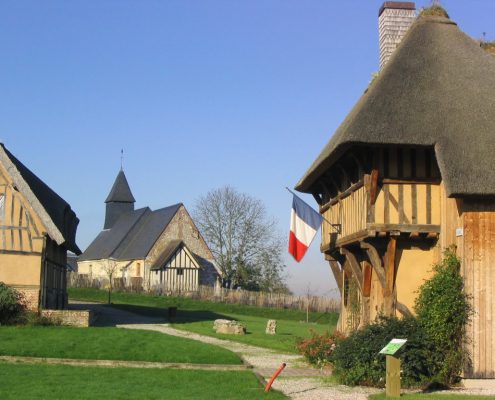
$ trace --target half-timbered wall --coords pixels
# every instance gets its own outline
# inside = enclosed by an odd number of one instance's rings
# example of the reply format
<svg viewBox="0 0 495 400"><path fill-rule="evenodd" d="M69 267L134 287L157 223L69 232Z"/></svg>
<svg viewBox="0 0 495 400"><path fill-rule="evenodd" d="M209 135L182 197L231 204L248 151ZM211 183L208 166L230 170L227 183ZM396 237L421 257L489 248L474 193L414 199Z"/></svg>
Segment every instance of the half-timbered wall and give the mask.
<svg viewBox="0 0 495 400"><path fill-rule="evenodd" d="M383 232L398 231L412 233L425 233L434 232L439 233L441 220L440 209L440 200L441 194L439 173L433 150L420 148L356 148L338 162L319 182L320 192L314 194L320 202L320 211L324 217L322 232L322 249L327 251L360 238L377 235Z"/></svg>
<svg viewBox="0 0 495 400"><path fill-rule="evenodd" d="M165 265L159 269L155 270L151 272L151 281L152 285L159 285L166 291L174 291L172 292L183 291L187 292L198 290L199 284L199 266L191 257L183 247L179 247L175 253Z"/></svg>
<svg viewBox="0 0 495 400"><path fill-rule="evenodd" d="M0 166L0 190L1 204L0 227L0 281L4 282L15 287L24 294L28 307L36 309L39 303L41 268L44 245L43 232L44 228L39 219L23 196L16 189L5 170Z"/></svg>

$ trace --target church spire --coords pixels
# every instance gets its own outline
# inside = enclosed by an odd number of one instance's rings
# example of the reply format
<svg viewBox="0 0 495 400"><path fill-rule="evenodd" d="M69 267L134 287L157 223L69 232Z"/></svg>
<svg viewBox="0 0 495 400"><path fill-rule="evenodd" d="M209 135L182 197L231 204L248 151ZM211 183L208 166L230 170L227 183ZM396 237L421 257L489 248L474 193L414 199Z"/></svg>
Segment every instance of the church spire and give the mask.
<svg viewBox="0 0 495 400"><path fill-rule="evenodd" d="M134 205L135 201L123 170L121 169L118 174L112 187L110 192L105 201L106 205L106 211L104 229L110 229L123 213L129 212L134 210Z"/></svg>
<svg viewBox="0 0 495 400"><path fill-rule="evenodd" d="M118 174L112 187L110 192L105 201L105 203L116 202L130 203L134 203L135 201L131 191L127 180L123 170L121 169Z"/></svg>

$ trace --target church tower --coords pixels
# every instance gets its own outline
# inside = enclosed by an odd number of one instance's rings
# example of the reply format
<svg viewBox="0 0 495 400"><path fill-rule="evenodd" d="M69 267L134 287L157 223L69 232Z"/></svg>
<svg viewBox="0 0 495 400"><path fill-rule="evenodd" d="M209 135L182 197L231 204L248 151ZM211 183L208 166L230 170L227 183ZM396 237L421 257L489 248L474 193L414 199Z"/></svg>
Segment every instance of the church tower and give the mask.
<svg viewBox="0 0 495 400"><path fill-rule="evenodd" d="M121 168L117 176L110 192L105 201L106 205L106 211L104 229L111 229L115 223L123 213L134 211L134 205L135 201L124 173Z"/></svg>

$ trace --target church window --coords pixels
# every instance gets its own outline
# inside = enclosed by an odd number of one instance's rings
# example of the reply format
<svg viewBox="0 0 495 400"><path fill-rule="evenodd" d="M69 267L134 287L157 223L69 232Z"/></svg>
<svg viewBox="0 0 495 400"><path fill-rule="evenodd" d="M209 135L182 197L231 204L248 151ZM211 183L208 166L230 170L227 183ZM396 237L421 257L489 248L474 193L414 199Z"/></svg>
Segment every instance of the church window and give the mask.
<svg viewBox="0 0 495 400"><path fill-rule="evenodd" d="M0 221L2 221L4 220L5 210L5 197L2 193L2 195L0 195Z"/></svg>

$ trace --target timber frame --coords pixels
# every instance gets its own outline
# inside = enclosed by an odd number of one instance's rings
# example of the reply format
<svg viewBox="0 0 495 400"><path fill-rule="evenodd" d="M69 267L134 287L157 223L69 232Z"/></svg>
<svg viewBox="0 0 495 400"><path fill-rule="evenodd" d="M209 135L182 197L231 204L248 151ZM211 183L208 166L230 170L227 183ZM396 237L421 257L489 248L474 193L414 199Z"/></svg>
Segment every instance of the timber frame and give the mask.
<svg viewBox="0 0 495 400"><path fill-rule="evenodd" d="M353 279L359 289L361 305L360 325L369 323L378 313L391 316L398 313L403 316L412 316L411 303L405 304L397 299L397 274L402 252L410 248L431 249L435 247L441 231L439 205L441 179L433 149L429 148L384 146L380 147L361 147L357 146L346 153L322 176L315 186L319 189L313 196L319 200L320 212L324 217L321 248L329 264L341 295L345 297L346 279ZM346 331L344 321L341 317L339 329ZM371 310L373 302L375 309Z"/></svg>

